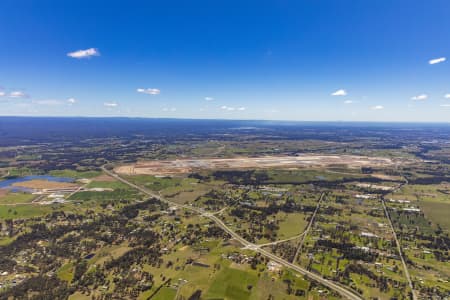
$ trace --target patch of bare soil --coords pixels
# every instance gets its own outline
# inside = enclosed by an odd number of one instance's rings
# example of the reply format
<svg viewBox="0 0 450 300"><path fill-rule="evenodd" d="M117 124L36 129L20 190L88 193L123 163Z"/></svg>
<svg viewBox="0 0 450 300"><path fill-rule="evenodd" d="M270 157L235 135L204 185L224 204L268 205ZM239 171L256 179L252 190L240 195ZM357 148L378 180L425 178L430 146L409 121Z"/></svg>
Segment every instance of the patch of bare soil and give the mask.
<svg viewBox="0 0 450 300"><path fill-rule="evenodd" d="M0 198L1 198L7 195L8 194L8 190L6 189L0 189Z"/></svg>
<svg viewBox="0 0 450 300"><path fill-rule="evenodd" d="M45 180L35 179L37 180L33 180L22 182L20 182L12 184L14 186L27 188L34 189L60 189L77 188L78 186L77 184L64 182L56 182Z"/></svg>

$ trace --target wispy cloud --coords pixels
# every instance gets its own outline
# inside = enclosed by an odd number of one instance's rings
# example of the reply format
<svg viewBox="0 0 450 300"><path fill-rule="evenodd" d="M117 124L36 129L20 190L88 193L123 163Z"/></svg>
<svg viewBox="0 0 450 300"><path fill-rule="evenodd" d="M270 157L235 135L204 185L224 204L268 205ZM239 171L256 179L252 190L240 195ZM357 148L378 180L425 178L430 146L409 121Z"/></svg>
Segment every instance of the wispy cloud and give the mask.
<svg viewBox="0 0 450 300"><path fill-rule="evenodd" d="M352 104L355 102L351 100L346 100L342 103L347 104Z"/></svg>
<svg viewBox="0 0 450 300"><path fill-rule="evenodd" d="M79 50L72 52L67 53L67 56L74 58L80 59L85 58L89 58L95 56L100 56L100 52L95 48L88 48L90 49L80 50Z"/></svg>
<svg viewBox="0 0 450 300"><path fill-rule="evenodd" d="M152 95L156 95L160 94L160 90L155 88L138 88L137 91L138 93L142 93Z"/></svg>
<svg viewBox="0 0 450 300"><path fill-rule="evenodd" d="M445 93L444 98L449 99L450 99L450 93L447 94L446 95Z"/></svg>
<svg viewBox="0 0 450 300"><path fill-rule="evenodd" d="M78 101L74 98L69 98L65 101L71 105L76 103Z"/></svg>
<svg viewBox="0 0 450 300"><path fill-rule="evenodd" d="M205 97L204 99L207 101L212 101L215 99L212 97Z"/></svg>
<svg viewBox="0 0 450 300"><path fill-rule="evenodd" d="M110 108L114 107L117 107L118 105L118 103L114 102L104 102L104 106L107 107L112 107Z"/></svg>
<svg viewBox="0 0 450 300"><path fill-rule="evenodd" d="M450 104L441 104L440 106L442 107L449 108L450 108Z"/></svg>
<svg viewBox="0 0 450 300"><path fill-rule="evenodd" d="M434 64L442 63L442 62L446 61L446 57L439 57L441 58L437 58L429 60L429 64L433 65Z"/></svg>
<svg viewBox="0 0 450 300"><path fill-rule="evenodd" d="M224 105L220 107L222 110L230 111L234 111L236 109L233 107L231 107Z"/></svg>
<svg viewBox="0 0 450 300"><path fill-rule="evenodd" d="M336 91L331 94L333 96L346 96L347 94L346 90L342 89L340 89Z"/></svg>
<svg viewBox="0 0 450 300"><path fill-rule="evenodd" d="M10 92L8 96L11 98L27 98L28 96L27 94L21 91L14 91Z"/></svg>
<svg viewBox="0 0 450 300"><path fill-rule="evenodd" d="M246 109L247 108L242 106L238 107L232 107L224 105L220 107L221 110L228 111L245 111Z"/></svg>
<svg viewBox="0 0 450 300"><path fill-rule="evenodd" d="M168 108L166 107L162 109L162 111L167 112L175 112L177 109L174 107Z"/></svg>
<svg viewBox="0 0 450 300"><path fill-rule="evenodd" d="M51 99L46 99L42 100L33 100L32 103L34 104L50 106L54 106L61 105L63 102L59 100Z"/></svg>
<svg viewBox="0 0 450 300"><path fill-rule="evenodd" d="M369 109L374 110L383 110L384 108L384 106L380 105L375 105L377 106L373 106Z"/></svg>
<svg viewBox="0 0 450 300"><path fill-rule="evenodd" d="M0 91L0 97L6 96L6 93L4 91Z"/></svg>
<svg viewBox="0 0 450 300"><path fill-rule="evenodd" d="M428 95L426 94L422 94L418 95L411 97L411 100L418 101L423 101L427 99L428 97Z"/></svg>

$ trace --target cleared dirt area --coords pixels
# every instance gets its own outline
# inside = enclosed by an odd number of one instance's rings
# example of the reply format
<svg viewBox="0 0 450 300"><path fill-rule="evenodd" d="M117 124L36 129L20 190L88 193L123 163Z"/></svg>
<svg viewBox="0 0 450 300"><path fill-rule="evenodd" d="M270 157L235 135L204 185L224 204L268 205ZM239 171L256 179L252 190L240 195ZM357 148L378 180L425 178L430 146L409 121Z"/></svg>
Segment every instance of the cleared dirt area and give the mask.
<svg viewBox="0 0 450 300"><path fill-rule="evenodd" d="M396 176L381 174L371 174L372 177L378 178L384 180L401 181L403 178L400 176Z"/></svg>
<svg viewBox="0 0 450 300"><path fill-rule="evenodd" d="M14 186L27 188L34 189L60 189L73 188L77 188L78 186L77 184L64 182L56 182L44 180L42 180L36 179L38 180L33 180L22 182L20 182L12 184Z"/></svg>
<svg viewBox="0 0 450 300"><path fill-rule="evenodd" d="M8 194L8 190L4 189L0 189L0 198L1 198L7 195Z"/></svg>
<svg viewBox="0 0 450 300"><path fill-rule="evenodd" d="M341 165L351 168L356 168L372 166L373 167L383 167L395 164L390 158L343 155L303 155L301 156L283 156L243 157L224 159L188 159L160 161L144 161L129 165L120 166L114 169L118 174L135 175L143 174L154 175L173 175L185 173L190 173L196 170L219 169L252 169L277 168L323 167Z"/></svg>

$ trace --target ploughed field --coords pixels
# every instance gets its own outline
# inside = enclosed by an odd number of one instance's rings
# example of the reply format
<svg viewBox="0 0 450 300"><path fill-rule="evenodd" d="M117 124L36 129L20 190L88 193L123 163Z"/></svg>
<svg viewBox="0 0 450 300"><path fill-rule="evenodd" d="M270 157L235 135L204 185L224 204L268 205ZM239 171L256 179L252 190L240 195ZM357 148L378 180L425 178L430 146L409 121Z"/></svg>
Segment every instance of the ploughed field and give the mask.
<svg viewBox="0 0 450 300"><path fill-rule="evenodd" d="M384 167L392 165L398 162L389 158L381 157L373 157L349 155L319 155L310 154L298 156L276 156L250 157L222 158L193 159L142 161L135 164L125 165L115 168L116 173L130 175L138 174L157 175L169 175L192 172L196 170L223 169L245 169L250 168L254 169L273 168L285 168L316 167L327 167L335 165L344 166L350 168L373 167Z"/></svg>

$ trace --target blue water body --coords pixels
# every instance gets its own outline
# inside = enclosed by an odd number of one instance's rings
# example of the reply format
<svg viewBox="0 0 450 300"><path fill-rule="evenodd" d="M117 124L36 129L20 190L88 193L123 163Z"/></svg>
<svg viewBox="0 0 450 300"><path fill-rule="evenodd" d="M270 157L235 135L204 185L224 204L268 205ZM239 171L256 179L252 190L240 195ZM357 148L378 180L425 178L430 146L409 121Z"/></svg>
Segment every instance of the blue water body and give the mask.
<svg viewBox="0 0 450 300"><path fill-rule="evenodd" d="M74 178L62 177L58 177L47 175L33 175L29 176L21 177L11 179L3 180L5 181L0 181L0 188L7 189L8 189L14 192L33 192L33 189L25 188L23 187L11 186L15 183L24 182L37 179L44 180L46 180L56 182L74 182Z"/></svg>
<svg viewBox="0 0 450 300"><path fill-rule="evenodd" d="M94 257L95 255L95 253L91 253L87 255L83 258L87 260L88 260Z"/></svg>

